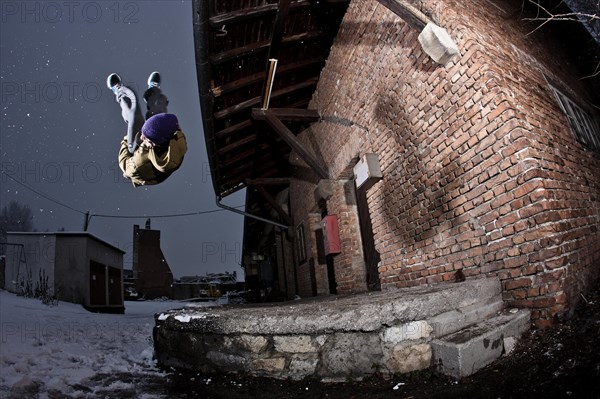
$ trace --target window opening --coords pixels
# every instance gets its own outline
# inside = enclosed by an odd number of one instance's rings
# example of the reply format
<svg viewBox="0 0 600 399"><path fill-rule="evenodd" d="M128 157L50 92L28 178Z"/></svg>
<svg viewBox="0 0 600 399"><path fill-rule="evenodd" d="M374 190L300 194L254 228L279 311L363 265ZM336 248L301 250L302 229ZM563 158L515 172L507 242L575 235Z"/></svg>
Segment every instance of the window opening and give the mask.
<svg viewBox="0 0 600 399"><path fill-rule="evenodd" d="M596 151L600 151L600 129L596 120L591 114L554 86L550 85L553 90L561 109L567 118L571 129L578 141L587 147Z"/></svg>

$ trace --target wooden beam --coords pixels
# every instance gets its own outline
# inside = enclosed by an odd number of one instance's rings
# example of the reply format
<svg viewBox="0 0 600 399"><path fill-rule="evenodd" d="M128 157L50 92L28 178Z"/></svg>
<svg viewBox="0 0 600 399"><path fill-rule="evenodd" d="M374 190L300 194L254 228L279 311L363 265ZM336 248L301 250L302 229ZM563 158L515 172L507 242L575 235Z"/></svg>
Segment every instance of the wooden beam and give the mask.
<svg viewBox="0 0 600 399"><path fill-rule="evenodd" d="M250 19L258 19L270 14L274 14L278 8L278 4L268 4L259 6L251 8L247 8L213 16L209 18L209 24L215 28L220 28L224 25L232 24L244 21ZM296 1L292 1L290 5L291 9L297 9L311 6L311 2L306 0L298 0Z"/></svg>
<svg viewBox="0 0 600 399"><path fill-rule="evenodd" d="M265 178L261 179L246 179L245 184L249 186L264 185L289 185L290 183L290 178Z"/></svg>
<svg viewBox="0 0 600 399"><path fill-rule="evenodd" d="M376 0L380 3L393 12L405 21L412 27L420 32L423 30L427 23L432 22L431 19L424 14L417 8L411 4L406 0Z"/></svg>
<svg viewBox="0 0 600 399"><path fill-rule="evenodd" d="M257 51L267 50L270 46L270 41L263 41L261 42L256 42L249 45L228 50L210 56L210 63L213 65L217 65L230 60L249 55L256 56ZM287 44L288 43L299 42L326 36L326 33L320 30L316 30L291 36L287 36L283 38L282 42Z"/></svg>
<svg viewBox="0 0 600 399"><path fill-rule="evenodd" d="M285 212L281 206L267 191L264 187L259 185L255 187L263 197L279 215L288 225L292 225L292 220L288 213Z"/></svg>
<svg viewBox="0 0 600 399"><path fill-rule="evenodd" d="M226 128L215 133L215 137L218 139L221 139L238 132L242 130L246 129L252 126L252 121L250 119L246 119L239 123L230 126Z"/></svg>
<svg viewBox="0 0 600 399"><path fill-rule="evenodd" d="M274 116L281 120L293 121L316 122L320 120L320 116L316 110L312 110L292 108L269 108L269 114ZM265 120L265 115L260 108L252 108L252 115L253 119L258 120Z"/></svg>
<svg viewBox="0 0 600 399"><path fill-rule="evenodd" d="M242 187L246 187L243 183L245 179L250 178L250 170L251 166L249 164L247 168L237 168L233 170L223 173L222 181L222 185L228 185L233 186L242 185ZM277 172L271 162L269 165L266 165L258 171L257 178L264 178L272 176L276 174Z"/></svg>
<svg viewBox="0 0 600 399"><path fill-rule="evenodd" d="M288 128L275 116L268 111L263 111L265 120L282 138L293 150L297 152L302 159L323 179L328 179L330 178L328 170L323 166L313 153L304 147L304 146Z"/></svg>
<svg viewBox="0 0 600 399"><path fill-rule="evenodd" d="M245 164L235 167L228 168L223 170L223 178L226 178L227 176L234 177L239 180L240 183L242 183L248 178L252 178L250 175L251 171L252 163L251 161ZM261 158L261 168L257 172L257 177L261 177L265 175L266 172L272 169L277 166L275 161L269 161Z"/></svg>
<svg viewBox="0 0 600 399"><path fill-rule="evenodd" d="M255 141L257 137L256 134L252 134L248 136L241 139L236 140L229 144L222 147L218 149L218 155L222 155L228 152L235 150L240 147L246 144L251 143Z"/></svg>
<svg viewBox="0 0 600 399"><path fill-rule="evenodd" d="M281 44L282 43L285 30L285 24L289 16L291 0L279 0L277 13L274 24L270 43L268 60L270 58L278 58Z"/></svg>
<svg viewBox="0 0 600 399"><path fill-rule="evenodd" d="M259 72L234 81L229 82L211 89L211 92L215 98L225 95L251 85L259 83L263 80L265 75L264 72ZM287 73L294 72L314 66L325 64L325 58L320 57L312 59L302 60L298 62L283 65L279 64L277 70L277 75L283 75Z"/></svg>
<svg viewBox="0 0 600 399"><path fill-rule="evenodd" d="M263 108L268 108L269 101L271 96L271 91L276 72L275 71L278 61L281 45L285 31L285 25L289 15L290 6L291 0L278 0L278 8L273 28L269 49L263 83L263 87L261 91L261 97L260 102Z"/></svg>
<svg viewBox="0 0 600 399"><path fill-rule="evenodd" d="M219 164L223 166L228 166L239 162L245 159L252 158L256 152L256 148L252 146L252 148L240 153L239 152L232 156L226 159L224 159L227 154L223 154L219 160ZM260 151L268 149L269 145L265 143L262 143L259 149Z"/></svg>
<svg viewBox="0 0 600 399"><path fill-rule="evenodd" d="M214 113L214 118L218 120L219 119L223 119L231 115L249 108L252 108L260 103L260 97L255 97L235 105L224 109ZM289 94L295 91L305 89L312 86L316 86L318 82L319 77L313 77L295 85L286 87L273 92L272 98L275 98Z"/></svg>

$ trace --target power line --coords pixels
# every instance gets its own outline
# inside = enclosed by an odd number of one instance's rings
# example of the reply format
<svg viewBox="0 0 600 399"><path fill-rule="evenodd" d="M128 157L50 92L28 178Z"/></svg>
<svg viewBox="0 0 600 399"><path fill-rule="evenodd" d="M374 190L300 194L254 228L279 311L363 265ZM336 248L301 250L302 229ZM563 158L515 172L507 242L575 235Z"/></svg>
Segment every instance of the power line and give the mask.
<svg viewBox="0 0 600 399"><path fill-rule="evenodd" d="M176 214L156 215L116 215L94 214L90 214L90 217L113 218L138 219L143 218L150 218L154 219L159 218L168 218L179 217L200 215L224 211L224 209L213 209L215 210L210 210L193 212ZM245 206L241 205L234 208L242 208Z"/></svg>
<svg viewBox="0 0 600 399"><path fill-rule="evenodd" d="M0 172L13 181L25 188L50 201L53 202L70 210L84 215L86 214L86 212L76 209L46 194L41 192L22 182L16 179L4 171L4 169L0 167Z"/></svg>
<svg viewBox="0 0 600 399"><path fill-rule="evenodd" d="M1 173L13 181L25 188L50 201L56 204L64 207L70 210L84 215L88 218L94 217L103 218L135 219L150 218L170 218L201 215L225 211L225 209L217 209L200 211L174 214L152 215L122 215L100 214L92 214L88 212L82 211L68 205L44 193L37 190L23 182L14 178L14 177L7 173L0 167L0 173ZM233 208L242 208L245 206L241 205L240 206L236 206Z"/></svg>

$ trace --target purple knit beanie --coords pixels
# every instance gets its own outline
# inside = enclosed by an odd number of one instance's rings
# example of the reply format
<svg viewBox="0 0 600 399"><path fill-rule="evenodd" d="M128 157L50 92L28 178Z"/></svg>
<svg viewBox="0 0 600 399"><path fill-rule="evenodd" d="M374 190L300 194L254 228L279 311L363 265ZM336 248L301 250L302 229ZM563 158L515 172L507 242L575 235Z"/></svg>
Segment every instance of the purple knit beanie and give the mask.
<svg viewBox="0 0 600 399"><path fill-rule="evenodd" d="M155 144L160 145L167 144L178 129L179 129L178 120L174 114L161 113L153 116L147 120L142 127L142 134Z"/></svg>

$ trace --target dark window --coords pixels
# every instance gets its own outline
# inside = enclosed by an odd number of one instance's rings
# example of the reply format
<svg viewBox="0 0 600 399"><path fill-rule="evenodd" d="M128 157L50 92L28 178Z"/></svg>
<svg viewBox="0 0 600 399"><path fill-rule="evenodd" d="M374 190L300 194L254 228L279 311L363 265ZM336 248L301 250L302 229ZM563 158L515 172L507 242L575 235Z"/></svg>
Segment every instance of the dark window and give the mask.
<svg viewBox="0 0 600 399"><path fill-rule="evenodd" d="M570 126L578 141L587 147L596 151L600 151L600 129L596 120L593 115L573 101L573 100L558 89L555 86L551 85L561 109L567 117Z"/></svg>

